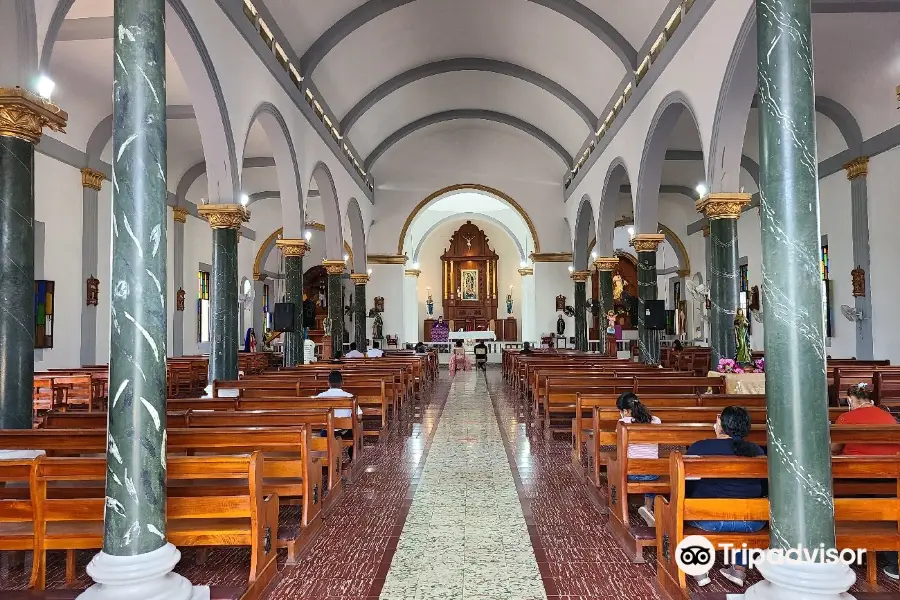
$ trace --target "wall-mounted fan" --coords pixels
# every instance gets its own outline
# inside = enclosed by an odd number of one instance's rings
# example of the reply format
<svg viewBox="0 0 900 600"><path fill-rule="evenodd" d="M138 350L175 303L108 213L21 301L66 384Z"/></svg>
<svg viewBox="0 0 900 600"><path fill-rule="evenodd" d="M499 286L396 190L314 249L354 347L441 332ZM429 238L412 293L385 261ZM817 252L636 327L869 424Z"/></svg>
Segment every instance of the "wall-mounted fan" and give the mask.
<svg viewBox="0 0 900 600"><path fill-rule="evenodd" d="M575 316L576 312L574 307L569 305L566 305L564 311L563 311L566 316L571 318Z"/></svg>
<svg viewBox="0 0 900 600"><path fill-rule="evenodd" d="M857 321L863 321L865 318L863 310L852 307L848 305L841 305L840 309L842 314L847 320L852 322Z"/></svg>

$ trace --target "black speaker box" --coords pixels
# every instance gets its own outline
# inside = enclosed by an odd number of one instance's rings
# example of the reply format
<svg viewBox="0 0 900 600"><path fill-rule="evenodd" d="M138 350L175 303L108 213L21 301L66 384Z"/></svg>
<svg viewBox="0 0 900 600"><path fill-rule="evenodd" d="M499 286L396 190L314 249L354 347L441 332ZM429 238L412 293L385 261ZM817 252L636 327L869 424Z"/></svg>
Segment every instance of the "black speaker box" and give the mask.
<svg viewBox="0 0 900 600"><path fill-rule="evenodd" d="M665 300L645 300L643 303L645 313L644 318L645 328L649 330L666 330L666 321Z"/></svg>
<svg viewBox="0 0 900 600"><path fill-rule="evenodd" d="M274 308L274 317L273 330L283 332L296 332L296 305L292 303L275 303Z"/></svg>

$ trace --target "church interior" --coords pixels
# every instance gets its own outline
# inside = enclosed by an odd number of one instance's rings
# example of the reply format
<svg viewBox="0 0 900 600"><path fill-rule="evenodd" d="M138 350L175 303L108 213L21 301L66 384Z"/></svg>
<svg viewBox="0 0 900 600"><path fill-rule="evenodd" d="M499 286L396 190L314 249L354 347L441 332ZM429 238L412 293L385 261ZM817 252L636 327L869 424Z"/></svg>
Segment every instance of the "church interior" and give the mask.
<svg viewBox="0 0 900 600"><path fill-rule="evenodd" d="M0 598L12 600L270 600L339 598L345 600L877 600L900 599L900 348L895 303L900 287L895 258L900 143L900 0L219 0L1 0L0 13Z"/></svg>

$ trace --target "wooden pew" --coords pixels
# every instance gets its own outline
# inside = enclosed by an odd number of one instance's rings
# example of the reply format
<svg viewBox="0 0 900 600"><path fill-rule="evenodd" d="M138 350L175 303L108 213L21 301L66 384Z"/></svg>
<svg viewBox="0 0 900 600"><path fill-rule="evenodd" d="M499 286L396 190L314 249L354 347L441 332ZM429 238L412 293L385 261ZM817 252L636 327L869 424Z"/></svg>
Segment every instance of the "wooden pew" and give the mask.
<svg viewBox="0 0 900 600"><path fill-rule="evenodd" d="M263 496L264 459L261 452L254 452L249 456L171 457L167 462L168 489L166 507L166 537L175 546L249 546L251 550L250 574L245 599L259 598L277 575L276 553L272 543L278 532L278 495L273 493ZM67 581L74 581L74 551L100 549L103 541L105 503L101 491L107 475L106 458L37 458L36 475L31 493L35 507L34 559L31 581L35 589L44 590L46 573L46 551L51 550L67 550L70 558L67 562Z"/></svg>
<svg viewBox="0 0 900 600"><path fill-rule="evenodd" d="M0 459L0 551L18 552L23 551L33 551L35 546L34 525L36 521L35 503L28 491L33 486L37 473L38 458ZM32 579L28 587L33 588L37 582L33 579L36 573L32 572Z"/></svg>
<svg viewBox="0 0 900 600"><path fill-rule="evenodd" d="M669 501L660 496L655 499L657 563L657 590L663 600L686 600L690 598L684 573L675 564L675 547L688 535L703 535L715 546L726 543L764 549L769 547L769 528L754 533L713 533L689 527L684 522L695 520L742 520L769 521L769 498L749 499L693 499L685 497L685 479L709 477L767 479L767 458L703 457L689 457L675 451L668 460L668 478L672 483L672 492ZM866 549L867 579L870 586L876 583L877 567L874 552L900 549L900 499L897 492L897 482L900 478L900 456L880 457L832 457L832 473L835 483L834 505L837 549ZM839 481L857 479L880 480L891 490L882 497L859 498L850 486L850 493L843 493Z"/></svg>

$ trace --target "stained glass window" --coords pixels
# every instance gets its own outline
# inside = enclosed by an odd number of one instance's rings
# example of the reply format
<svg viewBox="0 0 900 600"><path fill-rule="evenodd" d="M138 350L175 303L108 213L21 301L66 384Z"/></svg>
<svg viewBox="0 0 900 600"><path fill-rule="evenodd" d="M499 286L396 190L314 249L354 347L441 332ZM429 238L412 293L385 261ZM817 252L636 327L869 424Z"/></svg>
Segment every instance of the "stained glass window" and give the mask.
<svg viewBox="0 0 900 600"><path fill-rule="evenodd" d="M198 294L197 317L198 321L197 326L198 343L208 342L210 338L210 272L198 271Z"/></svg>
<svg viewBox="0 0 900 600"><path fill-rule="evenodd" d="M272 315L270 311L270 288L268 284L263 284L263 307L264 325L266 329L272 329Z"/></svg>
<svg viewBox="0 0 900 600"><path fill-rule="evenodd" d="M749 284L749 265L739 265L739 307L744 310L744 313L748 320L748 333L752 333L752 320L748 312L748 306L750 289Z"/></svg>
<svg viewBox="0 0 900 600"><path fill-rule="evenodd" d="M35 312L34 335L35 333L34 349L53 348L54 312L54 295L55 285L53 281L39 280L34 281Z"/></svg>

